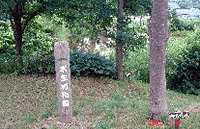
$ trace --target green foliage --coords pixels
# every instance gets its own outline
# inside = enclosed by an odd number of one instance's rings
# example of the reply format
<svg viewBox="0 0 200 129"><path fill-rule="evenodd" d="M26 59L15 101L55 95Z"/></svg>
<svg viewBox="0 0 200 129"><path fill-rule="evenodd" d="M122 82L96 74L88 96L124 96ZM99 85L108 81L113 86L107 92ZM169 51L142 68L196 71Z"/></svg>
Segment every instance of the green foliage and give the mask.
<svg viewBox="0 0 200 129"><path fill-rule="evenodd" d="M143 27L135 27L137 23L135 23L132 19L128 17L124 17L121 21L122 22L118 23L121 27L121 29L117 30L116 31L113 27L113 31L112 29L109 29L107 33L107 37L111 37L113 41L114 40L120 40L123 44L123 48L126 50L134 51L135 49L144 47L144 46L147 42L147 36L145 35L147 32L147 28ZM138 33L142 33L142 35L136 34Z"/></svg>
<svg viewBox="0 0 200 129"><path fill-rule="evenodd" d="M54 37L51 37L53 32L56 27L49 28L45 29L39 24L34 21L34 18L44 13L46 17L50 16L54 17L56 15L63 20L61 23L65 22L62 29L66 27L70 29L72 34L77 33L79 34L86 30L88 35L97 37L101 30L106 27L110 27L113 19L114 18L110 16L116 16L116 7L112 5L112 1L98 0L93 0L89 1L83 0L75 0L71 1L59 0L42 0L36 1L38 0L33 0L29 1L25 0L15 1L5 0L0 2L0 13L1 13L0 17L9 19L13 23L9 26L16 27L14 26L21 27L21 31L15 31L15 37L23 38L23 47L26 51L29 47L31 50L25 52L24 54L31 54L34 50L48 51L49 45L54 41L55 41ZM63 36L57 35L60 38L66 40L64 34L61 35ZM15 24L14 19L16 22L17 18L21 24ZM19 53L16 54L21 55L21 48L19 44ZM20 44L22 42L17 40Z"/></svg>
<svg viewBox="0 0 200 129"><path fill-rule="evenodd" d="M9 22L0 21L0 54L5 53L15 54L14 53L14 43L15 45L13 33L10 27L8 26L10 25Z"/></svg>
<svg viewBox="0 0 200 129"><path fill-rule="evenodd" d="M170 22L170 29L171 31L175 31L180 30L180 31L187 30L194 30L194 26L195 27L193 22L188 20L181 20L179 19L174 11L171 11L170 14L170 18L169 16Z"/></svg>
<svg viewBox="0 0 200 129"><path fill-rule="evenodd" d="M177 60L177 71L172 78L170 84L170 88L176 90L180 91L184 93L190 93L199 95L200 93L200 56L200 45L198 44L190 44L192 45L188 45L188 46L184 51L183 49L182 55L181 53L182 58L181 60Z"/></svg>
<svg viewBox="0 0 200 129"><path fill-rule="evenodd" d="M109 118L113 118L116 112L113 110L107 109L104 115Z"/></svg>
<svg viewBox="0 0 200 129"><path fill-rule="evenodd" d="M9 73L22 74L53 74L55 73L55 69L54 67L55 63L54 56L52 55L47 55L43 56L39 53L33 53L35 54L26 55L22 56L22 61L21 63L16 61L16 56L7 55L7 56L3 55L0 61L0 73L11 74ZM115 71L115 67L113 63L104 57L101 56L97 54L88 53L80 51L75 51L71 53L70 54L70 66L72 74L73 75L89 75L96 76L94 75L106 76L110 76L114 75Z"/></svg>
<svg viewBox="0 0 200 129"><path fill-rule="evenodd" d="M138 1L134 0L124 0L124 7L126 10L124 11L128 12L133 15L138 15L136 16L151 14L152 4L152 0L136 0Z"/></svg>
<svg viewBox="0 0 200 129"><path fill-rule="evenodd" d="M28 56L23 56L22 60L23 58L21 73L24 74L51 74L55 73L54 65L55 63L54 56L48 55L44 56L36 55L26 55Z"/></svg>
<svg viewBox="0 0 200 129"><path fill-rule="evenodd" d="M97 54L88 53L80 51L75 51L70 54L70 59L71 71L72 75L104 75L108 76L109 75L113 75L115 73L115 69L114 64L110 61L106 59L104 59L106 58Z"/></svg>
<svg viewBox="0 0 200 129"><path fill-rule="evenodd" d="M198 28L195 33L193 37L193 41L192 39L193 42L190 41L189 43L200 43L200 28Z"/></svg>
<svg viewBox="0 0 200 129"><path fill-rule="evenodd" d="M166 70L168 84L169 86L169 82L172 78L177 72L177 66L178 68L177 60L182 60L182 55L181 57L182 50L186 48L187 44L187 38L171 38L168 43L167 48L167 55Z"/></svg>
<svg viewBox="0 0 200 129"><path fill-rule="evenodd" d="M18 74L20 72L21 68L21 67L20 63L16 62L15 60L16 56L11 55L7 55L4 54L0 55L0 73L11 74L11 73L14 74Z"/></svg>
<svg viewBox="0 0 200 129"><path fill-rule="evenodd" d="M147 27L145 26L139 26L135 27L137 33L147 33Z"/></svg>
<svg viewBox="0 0 200 129"><path fill-rule="evenodd" d="M133 78L140 80L142 80L144 82L149 82L149 74L150 70L148 69L150 69L149 64L149 47L150 46L146 45L142 48L135 49L134 53L133 51L126 51L126 54L124 60L124 73L132 72L133 74Z"/></svg>
<svg viewBox="0 0 200 129"><path fill-rule="evenodd" d="M25 33L23 37L23 54L25 54L26 55L36 53L34 52L39 51L45 54L51 51L52 51L53 42L59 39L60 41L61 39L58 33L60 33L59 30L62 30L62 26L60 22L63 22L57 17L53 17L52 19L48 18L45 18L43 14L43 16L39 16L32 20L25 31ZM0 53L8 53L12 55L16 54L15 53L15 42L12 30L10 26L10 22L8 21L6 22L4 22L0 23Z"/></svg>
<svg viewBox="0 0 200 129"><path fill-rule="evenodd" d="M46 55L48 56L41 56L37 54L33 54L29 55L24 55L22 58L22 62L17 62L16 60L16 56L9 55L3 56L1 57L3 57L0 61L0 73L11 74L11 73L20 74L50 74L55 73L54 66L55 62L54 61L54 56Z"/></svg>
<svg viewBox="0 0 200 129"><path fill-rule="evenodd" d="M36 19L29 24L27 30L26 28L26 32L23 37L24 44L22 50L23 48L23 52L25 55L32 54L36 51L40 51L44 53L48 53L48 52L52 51L53 45L52 45L55 40L56 40L55 35L53 30L49 29L45 29L43 23L39 20L41 20L41 17L37 18L39 19Z"/></svg>
<svg viewBox="0 0 200 129"><path fill-rule="evenodd" d="M134 36L130 34L129 36L129 34L127 35L122 39L126 41L125 42L124 46L123 46L125 50L135 51L136 50L139 48L140 48L144 47L147 42L147 37L146 36L142 36L141 34L141 36L135 35Z"/></svg>
<svg viewBox="0 0 200 129"><path fill-rule="evenodd" d="M119 126L120 124L121 123L117 121L113 121L109 124L112 126Z"/></svg>

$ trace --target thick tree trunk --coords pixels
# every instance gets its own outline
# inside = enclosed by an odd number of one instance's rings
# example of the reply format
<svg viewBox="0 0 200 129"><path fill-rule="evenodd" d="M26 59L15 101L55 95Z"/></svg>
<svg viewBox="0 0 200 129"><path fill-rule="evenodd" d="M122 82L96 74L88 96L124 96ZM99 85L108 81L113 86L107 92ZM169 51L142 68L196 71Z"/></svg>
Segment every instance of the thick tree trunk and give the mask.
<svg viewBox="0 0 200 129"><path fill-rule="evenodd" d="M22 49L23 41L22 43L23 35L24 31L22 27L22 18L23 14L21 5L18 5L17 7L16 5L12 11L12 19L10 20L12 25L12 27L14 34L16 45L16 54L17 56L21 56L22 54Z"/></svg>
<svg viewBox="0 0 200 129"><path fill-rule="evenodd" d="M122 79L123 77L123 47L122 49L123 45L121 38L120 33L117 33L116 46L116 63L117 75L117 79ZM119 0L118 3L118 21L117 19L118 23L117 28L117 32L119 32L122 28L122 26L120 24L122 19L123 11L124 4L124 0Z"/></svg>
<svg viewBox="0 0 200 129"><path fill-rule="evenodd" d="M150 43L150 65L151 69L150 74L150 82L151 86L150 91L150 115L152 119L159 120L163 117L161 116L167 115L167 108L166 79L165 74L166 54L166 45L169 35L169 30L167 24L168 17L167 16L167 1L165 0L153 0L153 7L151 16L151 20L148 26L149 27Z"/></svg>
<svg viewBox="0 0 200 129"><path fill-rule="evenodd" d="M23 32L21 24L21 19L17 18L14 18L15 22L15 29L14 34L16 42L16 54L17 56L21 56L22 54L22 47L23 43L22 40L23 36Z"/></svg>

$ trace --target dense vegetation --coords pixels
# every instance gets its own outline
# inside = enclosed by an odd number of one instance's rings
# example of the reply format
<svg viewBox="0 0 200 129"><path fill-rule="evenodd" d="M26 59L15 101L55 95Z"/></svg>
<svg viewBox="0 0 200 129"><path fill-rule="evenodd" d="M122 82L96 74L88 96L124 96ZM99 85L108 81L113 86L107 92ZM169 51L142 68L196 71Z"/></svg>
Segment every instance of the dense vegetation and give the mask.
<svg viewBox="0 0 200 129"><path fill-rule="evenodd" d="M182 58L181 60L177 60L177 64L176 62L177 68L175 69L177 69L176 73L170 78L173 78L169 81L171 81L170 87L171 89L180 91L186 93L190 93L199 95L200 93L200 64L200 44L191 44L186 47L180 55Z"/></svg>
<svg viewBox="0 0 200 129"><path fill-rule="evenodd" d="M59 16L65 14L58 11L54 15L46 14L35 16L26 26L23 37L23 55L21 60L16 60L15 51L15 37L12 31L11 24L8 20L8 17L4 17L1 14L0 31L0 74L39 74L43 73L47 74L51 74L55 73L54 68L54 59L53 55L45 55L53 51L53 43L56 41L69 39L70 43L80 43L84 44L83 37L90 37L95 42L100 42L98 36L104 36L111 37L113 41L117 39L117 34L120 33L121 41L124 42L123 48L124 60L124 73L131 72L133 73L133 78L149 83L149 48L147 42L148 37L147 34L147 27L148 19L145 24L141 24L141 21L135 21L128 17L123 18L122 23L123 29L117 32L115 27L118 24L116 18L111 18L109 15L117 16L115 10L113 10L117 3L110 3L106 4L102 1L95 4L96 0L93 4L87 3L91 7L95 6L99 7L104 6L108 7L111 6L107 16L102 16L102 20L97 17L101 16L100 12L94 9L93 12L86 15L85 11L81 12L81 17L77 11L75 20L71 21L70 20ZM187 93L199 94L198 75L195 71L199 68L198 52L197 47L200 42L200 24L199 20L180 20L174 12L170 12L169 16L171 35L167 48L168 50L168 57L166 70L167 74L168 88L169 88ZM85 52L75 51L71 53L71 69L72 75L106 75L113 76L115 72L114 64L115 60L115 51L106 57L103 57L97 54L87 53ZM133 4L140 4L141 6L137 8L135 15L141 16L151 11L150 8L150 1L148 1L147 5L144 5L142 0L137 3L130 3ZM127 16L132 13L128 12L132 9L125 3L126 13ZM115 44L115 42L106 46L112 49ZM106 22L103 22L107 17L109 17ZM80 19L82 23L75 21ZM99 14L95 15L95 10ZM88 20L92 18L94 19L92 21ZM98 23L99 20L103 21ZM109 58L112 62L108 60Z"/></svg>
<svg viewBox="0 0 200 129"><path fill-rule="evenodd" d="M73 75L79 75L96 76L107 76L111 75L110 76L114 75L115 71L115 67L113 62L110 61L104 57L97 54L88 53L80 51L75 51L70 54L70 63L71 67L70 68Z"/></svg>
<svg viewBox="0 0 200 129"><path fill-rule="evenodd" d="M82 40L80 34L63 34L68 31L66 26L63 32L63 25L61 21L58 17L55 17L51 20L47 18L43 18L39 15L29 26L24 37L24 43L23 50L24 54L22 57L22 62L16 61L14 46L14 37L9 26L10 22L1 22L0 29L1 29L0 36L1 34L0 47L1 56L0 61L0 70L1 74L37 74L41 73L50 74L55 73L54 68L54 59L53 55L44 55L47 53L51 52L52 48L53 42L60 39L64 39L71 36L73 40L74 35L79 35L72 43L80 42ZM184 21L177 18L176 15L172 15L170 25L172 33L167 47L168 53L167 68L166 66L167 74L168 88L186 93L199 94L199 86L197 81L199 78L195 72L198 67L198 51L194 49L195 44L199 45L200 39L200 35L199 26L200 22L197 20L186 20ZM124 37L127 41L127 43L124 47L124 73L131 72L133 73L133 78L140 80L147 83L149 82L149 48L146 42L147 37L144 34L140 37L136 37L133 41L139 44L137 46L133 46L128 38ZM86 75L90 74L95 75L108 75L113 76L114 72L114 64L102 57L97 54L82 52L75 51L71 55L71 67L72 75ZM133 27L135 32L140 33L147 33L145 26L140 26L136 21L128 26ZM113 52L105 58L115 61L115 52ZM185 70L190 68L184 64L188 62L193 62L192 66L192 70ZM89 34L86 30L82 30L81 35L85 36ZM193 56L185 57L189 55L187 52L193 54ZM78 60L80 59L74 60L78 57L82 58L84 59ZM91 62L83 63L88 60L91 60ZM185 77L182 76L178 73L183 73ZM178 80L179 83L175 84L177 83L173 80ZM102 61L106 63L97 63Z"/></svg>
<svg viewBox="0 0 200 129"><path fill-rule="evenodd" d="M149 128L148 122L145 118L149 115L149 82L150 78L148 30L147 31L148 18L144 20L145 15L151 12L151 0L124 0L124 16L119 23L117 16L117 2L112 0L93 0L89 2L85 0L75 0L71 1L55 0L46 1L46 0L30 3L25 0L20 0L18 5L23 5L25 10L24 21L28 21L24 30L22 38L23 43L21 56L16 55L16 35L13 34L13 27L9 20L9 8L13 3L9 5L0 5L0 20L0 121L0 128L84 128L110 129L111 128ZM171 12L169 15L169 23L171 34L167 46L167 58L166 69L168 102L169 112L189 110L191 114L190 119L181 121L181 127L190 128L198 128L200 123L199 118L200 73L200 23L199 19L184 20L178 19L175 13ZM70 66L72 78L73 98L73 122L69 124L58 122L58 113L57 109L58 103L55 84L55 62L53 52L53 47L54 41L68 40L71 49L70 56ZM123 45L123 54L124 58L123 62L124 74L132 71L132 75L128 80L125 76L120 82L107 77L116 78L116 48L115 50L116 42L119 38ZM77 45L84 47L90 47L84 40L85 37L89 38L93 45L104 43L105 46L98 53L92 48L87 51L78 50ZM35 15L32 9L40 9L40 7L44 9L43 14ZM164 120L162 127L171 129L173 126ZM111 51L108 55L102 56L101 51L107 51ZM111 38L110 43L101 39L103 38ZM10 2L10 0L0 1L0 3ZM28 14L33 13L34 17L30 18ZM44 7L40 2L45 3ZM63 6L61 2L66 2Z"/></svg>
<svg viewBox="0 0 200 129"><path fill-rule="evenodd" d="M15 59L17 58L14 56L6 56L0 60L1 64L0 65L0 73L10 74L10 73L19 75L20 74L55 74L55 67L54 69L55 63L54 56L52 55L36 55L30 54L22 57L22 62L17 62ZM79 75L85 76L89 75L98 77L99 76L108 76L113 77L113 76L115 72L115 68L114 63L110 61L104 57L97 54L88 53L80 51L75 51L70 53L70 67L72 75L76 75L81 76Z"/></svg>

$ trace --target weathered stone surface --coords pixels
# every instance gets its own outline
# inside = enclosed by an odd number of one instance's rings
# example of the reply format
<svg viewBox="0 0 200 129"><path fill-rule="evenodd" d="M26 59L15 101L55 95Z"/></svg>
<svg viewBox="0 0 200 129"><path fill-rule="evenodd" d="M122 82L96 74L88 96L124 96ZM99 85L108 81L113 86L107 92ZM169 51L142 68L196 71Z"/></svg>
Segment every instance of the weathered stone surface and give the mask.
<svg viewBox="0 0 200 129"><path fill-rule="evenodd" d="M56 81L57 89L59 104L59 118L61 122L63 122L68 123L72 121L72 90L71 86L70 67L69 50L69 46L67 42L65 41L59 41L54 44L55 68L56 72Z"/></svg>

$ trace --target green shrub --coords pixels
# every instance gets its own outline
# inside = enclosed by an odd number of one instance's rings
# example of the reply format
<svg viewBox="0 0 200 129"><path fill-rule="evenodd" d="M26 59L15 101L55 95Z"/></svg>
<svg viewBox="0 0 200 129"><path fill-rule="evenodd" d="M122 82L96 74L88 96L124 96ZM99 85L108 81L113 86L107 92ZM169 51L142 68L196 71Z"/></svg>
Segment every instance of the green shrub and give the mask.
<svg viewBox="0 0 200 129"><path fill-rule="evenodd" d="M104 56L101 56L97 54L83 52L81 51L75 51L71 53L70 54L70 66L72 75L104 75L108 76L109 75L114 75L115 71L115 67L113 63L105 58Z"/></svg>
<svg viewBox="0 0 200 129"><path fill-rule="evenodd" d="M28 56L23 56L23 61L21 65L22 65L21 73L24 74L51 74L55 73L55 71L54 67L55 63L54 56L52 55L40 56L42 55L26 55Z"/></svg>
<svg viewBox="0 0 200 129"><path fill-rule="evenodd" d="M4 55L4 58L3 55L1 60L0 58L0 73L4 73L8 74L10 73L23 74L54 74L55 72L55 60L53 55L47 55L43 56L39 54L29 54L31 55L26 55L22 56L22 62L20 63L16 61L16 56ZM115 67L113 63L104 57L97 54L88 53L79 51L75 51L71 53L70 54L70 68L73 75L90 75L94 76L98 75L103 76L110 76L114 75L115 71Z"/></svg>
<svg viewBox="0 0 200 129"><path fill-rule="evenodd" d="M181 53L182 58L181 60L177 60L177 72L172 76L170 81L169 88L186 93L196 94L199 95L200 93L200 44L190 44L184 51L183 49L182 55Z"/></svg>
<svg viewBox="0 0 200 129"><path fill-rule="evenodd" d="M200 43L200 28L198 29L197 29L193 37L193 42L191 43Z"/></svg>
<svg viewBox="0 0 200 129"><path fill-rule="evenodd" d="M179 19L174 11L171 11L170 14L171 14L169 18L170 18L170 29L171 31L175 31L180 30L180 31L187 30L194 30L195 26L194 22L191 20L181 20Z"/></svg>
<svg viewBox="0 0 200 129"><path fill-rule="evenodd" d="M167 56L166 69L166 73L167 81L170 82L170 81L174 75L175 74L177 73L177 66L178 68L177 60L182 60L182 55L181 55L183 48L184 50L187 46L187 40L189 39L185 38L170 38L170 39L167 45Z"/></svg>
<svg viewBox="0 0 200 129"><path fill-rule="evenodd" d="M139 27L135 27L137 33L147 33L147 27L143 26L137 26Z"/></svg>
<svg viewBox="0 0 200 129"><path fill-rule="evenodd" d="M16 56L12 55L7 55L3 54L1 55L0 56L0 73L9 74L18 74L20 72L21 68L21 64L15 60L16 58Z"/></svg>
<svg viewBox="0 0 200 129"><path fill-rule="evenodd" d="M23 44L22 51L23 49L23 54L28 55L28 54L32 54L36 51L42 51L43 53L47 53L51 51L52 51L53 47L52 48L53 42L55 42L57 40L55 36L54 32L51 32L53 31L49 29L45 29L44 24L41 20L41 18L39 15L36 19L31 22L30 23L26 29L26 30L23 36ZM49 22L48 18L47 20L46 18L46 22Z"/></svg>
<svg viewBox="0 0 200 129"><path fill-rule="evenodd" d="M13 34L11 27L8 26L10 26L9 22L0 22L0 54L7 53L14 54L15 52L14 50L15 42Z"/></svg>
<svg viewBox="0 0 200 129"><path fill-rule="evenodd" d="M144 82L149 82L149 75L150 71L149 62L149 47L150 46L146 45L142 48L135 49L134 53L133 51L126 51L126 54L124 58L124 73L132 72L133 74L133 78L140 80L142 80Z"/></svg>
<svg viewBox="0 0 200 129"><path fill-rule="evenodd" d="M15 55L6 55L2 56L1 60L0 61L0 73L11 74L15 73L16 74L51 74L55 73L54 66L55 65L54 56L52 55L48 55L44 56L31 54L32 55L26 55L22 56L22 62L16 61L16 59L17 59Z"/></svg>

